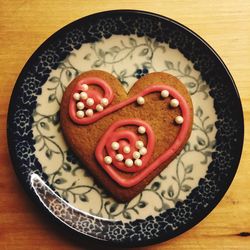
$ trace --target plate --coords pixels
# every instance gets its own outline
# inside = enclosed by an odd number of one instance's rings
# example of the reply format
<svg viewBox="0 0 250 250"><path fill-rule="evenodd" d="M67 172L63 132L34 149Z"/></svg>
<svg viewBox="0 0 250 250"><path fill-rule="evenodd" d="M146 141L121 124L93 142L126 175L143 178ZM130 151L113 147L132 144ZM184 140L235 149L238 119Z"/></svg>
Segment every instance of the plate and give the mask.
<svg viewBox="0 0 250 250"><path fill-rule="evenodd" d="M45 212L67 228L83 237L87 237L111 244L123 246L140 246L168 240L188 230L204 218L220 201L228 188L237 170L242 150L244 129L242 107L236 87L230 74L223 62L210 46L196 34L175 21L152 13L128 10L118 10L99 13L82 18L64 27L49 38L38 48L25 65L15 85L10 103L8 115L8 137L9 149L14 168L24 187ZM63 91L72 79L80 73L92 69L100 69L111 73L118 78L125 91L129 92L135 81L145 74L156 71L167 72L176 76L185 84L192 98L195 114L191 137L178 157L136 197L128 203L118 203L103 190L80 164L77 159L67 146L61 133L59 111Z"/></svg>

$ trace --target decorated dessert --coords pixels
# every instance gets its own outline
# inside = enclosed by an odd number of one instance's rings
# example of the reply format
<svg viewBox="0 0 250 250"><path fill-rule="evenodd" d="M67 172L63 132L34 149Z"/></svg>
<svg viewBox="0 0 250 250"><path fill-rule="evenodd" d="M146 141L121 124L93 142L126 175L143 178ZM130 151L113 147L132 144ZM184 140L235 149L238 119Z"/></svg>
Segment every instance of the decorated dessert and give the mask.
<svg viewBox="0 0 250 250"><path fill-rule="evenodd" d="M109 73L102 71L93 70L82 74L75 78L66 89L61 103L60 118L61 125L66 142L82 163L82 167L87 168L96 180L118 201L127 202L140 193L151 180L158 175L177 155L182 149L190 136L193 119L193 111L191 99L184 85L175 77L166 73L150 73L140 78L128 94L124 90L119 80Z"/></svg>

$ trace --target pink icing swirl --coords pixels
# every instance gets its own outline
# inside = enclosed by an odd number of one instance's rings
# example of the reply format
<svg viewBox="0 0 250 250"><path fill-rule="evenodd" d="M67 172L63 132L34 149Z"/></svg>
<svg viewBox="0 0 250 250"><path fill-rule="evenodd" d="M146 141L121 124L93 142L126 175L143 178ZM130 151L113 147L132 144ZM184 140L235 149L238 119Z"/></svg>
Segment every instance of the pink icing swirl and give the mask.
<svg viewBox="0 0 250 250"><path fill-rule="evenodd" d="M101 118L100 113L94 113L94 116L90 117L79 118L76 113L77 111L76 105L76 101L73 96L76 93L86 92L88 95L88 98L92 98L94 101L94 105L90 106L87 105L86 100L79 100L82 101L85 105L85 110L89 108L95 110L97 105L101 103L101 99L105 98L107 99L109 104L112 102L114 96L113 91L109 85L104 80L97 77L87 77L80 80L77 83L72 93L70 98L69 109L69 115L72 120L76 123L81 125L93 123L97 119ZM85 84L90 87L87 91L83 88L84 83ZM100 88L99 89L95 88L91 89L91 87L92 86L96 86Z"/></svg>
<svg viewBox="0 0 250 250"><path fill-rule="evenodd" d="M148 161L152 155L154 149L155 139L154 133L151 127L145 122L141 120L137 119L128 119L122 120L116 122L111 125L102 137L99 142L96 149L96 157L99 163L103 166L105 165L104 159L105 155L102 153L106 151L107 155L111 156L112 160L112 165L124 172L136 172L140 171L147 166ZM135 145L137 141L142 140L139 135L139 134L125 128L125 126L144 126L146 129L146 134L147 138L146 142L148 143L143 146L147 148L147 154L141 157L142 165L139 167L133 164L133 167L127 167L123 161L118 161L115 157L117 153L124 155L124 159L133 159L133 153L138 150ZM119 142L120 146L118 152L113 150L111 146L112 142ZM130 153L127 154L122 151L125 146L129 146L131 150Z"/></svg>

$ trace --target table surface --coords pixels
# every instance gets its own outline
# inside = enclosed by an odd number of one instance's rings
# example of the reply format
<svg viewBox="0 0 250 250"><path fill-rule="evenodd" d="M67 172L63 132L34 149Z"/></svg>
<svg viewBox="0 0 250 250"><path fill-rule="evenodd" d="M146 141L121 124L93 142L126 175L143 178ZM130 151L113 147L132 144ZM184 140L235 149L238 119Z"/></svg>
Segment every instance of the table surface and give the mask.
<svg viewBox="0 0 250 250"><path fill-rule="evenodd" d="M217 51L231 72L241 96L245 118L245 141L239 169L232 184L223 199L210 215L192 229L178 237L166 242L147 247L142 249L250 249L250 160L250 90L249 86L250 68L250 1L244 0L183 1L145 0L141 1L125 0L110 0L102 1L92 0L78 1L74 0L66 1L29 1L19 0L5 1L1 0L0 19L0 63L1 67L0 82L0 116L1 120L0 135L0 164L1 168L0 187L0 249L101 249L97 245L84 241L80 241L69 236L59 229L40 212L23 190L14 173L7 148L6 129L6 118L10 96L17 77L25 63L31 55L42 42L61 27L81 17L97 12L114 9L139 9L158 13L176 20L185 25L201 36Z"/></svg>

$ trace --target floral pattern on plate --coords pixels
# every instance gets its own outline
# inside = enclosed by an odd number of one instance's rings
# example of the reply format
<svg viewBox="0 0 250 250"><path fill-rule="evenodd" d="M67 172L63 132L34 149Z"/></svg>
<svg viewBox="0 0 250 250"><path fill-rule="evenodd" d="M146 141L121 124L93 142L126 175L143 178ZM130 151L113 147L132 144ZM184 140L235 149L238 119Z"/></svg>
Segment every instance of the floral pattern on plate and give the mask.
<svg viewBox="0 0 250 250"><path fill-rule="evenodd" d="M97 216L111 219L128 220L140 218L145 218L150 215L156 215L168 208L174 207L178 201L183 201L193 188L197 186L200 178L204 177L211 159L215 138L216 129L214 125L216 118L212 99L209 95L209 86L202 80L198 71L194 70L193 65L176 49L172 49L167 45L147 37L125 36L113 35L110 39L103 39L99 42L84 44L78 49L72 51L68 57L60 63L57 69L51 71L47 81L42 88L42 95L38 96L36 109L34 113L33 133L35 140L36 155L42 165L44 173L48 175L48 181L60 195L72 205L77 208ZM190 93L193 101L195 116L192 134L184 149L174 161L157 177L146 187L144 191L127 204L119 204L111 197L95 182L91 176L81 165L64 142L60 129L59 116L60 102L64 91L70 81L80 73L92 69L100 69L111 73L119 79L126 92L130 90L137 79L150 72L167 72L174 75L183 81Z"/></svg>

